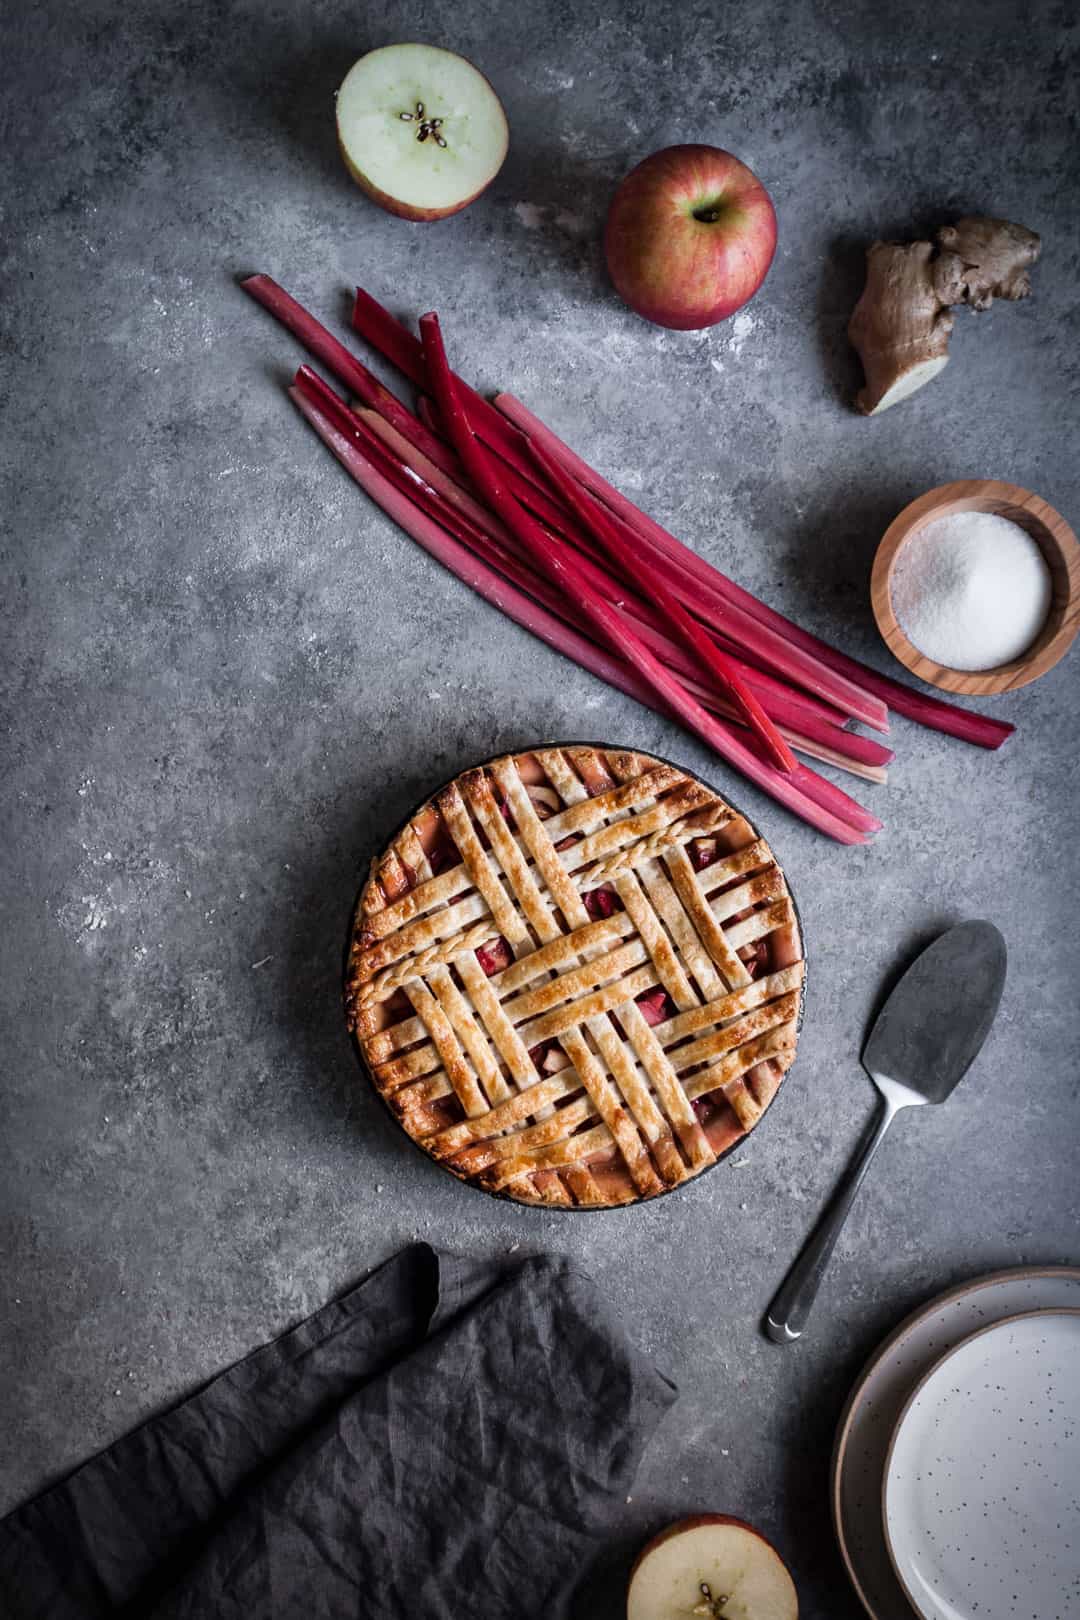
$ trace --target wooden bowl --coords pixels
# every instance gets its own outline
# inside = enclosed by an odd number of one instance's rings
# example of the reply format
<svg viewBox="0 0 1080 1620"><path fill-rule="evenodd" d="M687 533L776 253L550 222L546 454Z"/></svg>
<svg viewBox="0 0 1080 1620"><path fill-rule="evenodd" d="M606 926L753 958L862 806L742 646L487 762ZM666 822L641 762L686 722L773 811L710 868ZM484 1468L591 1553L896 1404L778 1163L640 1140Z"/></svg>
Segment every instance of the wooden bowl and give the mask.
<svg viewBox="0 0 1080 1620"><path fill-rule="evenodd" d="M872 608L880 632L894 656L916 677L948 692L972 695L992 695L1027 685L1052 668L1066 653L1080 629L1080 546L1072 529L1056 511L1037 496L1018 486L991 480L966 480L939 486L912 502L891 523L878 547L873 566L871 584ZM1051 605L1042 631L1022 656L993 669L975 672L952 669L925 656L908 640L894 613L891 598L892 575L901 549L911 535L931 521L962 511L980 511L1002 516L1023 528L1038 543L1050 571L1052 583Z"/></svg>

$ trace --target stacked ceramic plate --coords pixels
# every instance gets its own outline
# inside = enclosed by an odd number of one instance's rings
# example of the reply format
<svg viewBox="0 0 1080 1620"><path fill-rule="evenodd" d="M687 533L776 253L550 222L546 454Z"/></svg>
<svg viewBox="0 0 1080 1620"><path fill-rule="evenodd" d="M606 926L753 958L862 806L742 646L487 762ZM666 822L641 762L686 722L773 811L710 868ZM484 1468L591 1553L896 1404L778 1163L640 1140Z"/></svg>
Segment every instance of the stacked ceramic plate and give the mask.
<svg viewBox="0 0 1080 1620"><path fill-rule="evenodd" d="M841 1552L857 1592L872 1620L1049 1620L1080 1614L1080 1268L1021 1269L992 1274L945 1294L907 1319L876 1353L858 1380L841 1419L833 1460L832 1506Z"/></svg>

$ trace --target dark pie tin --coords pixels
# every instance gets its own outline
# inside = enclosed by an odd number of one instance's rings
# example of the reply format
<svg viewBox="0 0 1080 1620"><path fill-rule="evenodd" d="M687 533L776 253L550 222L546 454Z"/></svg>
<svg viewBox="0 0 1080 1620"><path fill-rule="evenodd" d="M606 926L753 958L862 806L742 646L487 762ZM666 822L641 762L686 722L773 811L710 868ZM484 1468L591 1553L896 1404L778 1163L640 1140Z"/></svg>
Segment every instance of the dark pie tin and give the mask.
<svg viewBox="0 0 1080 1620"><path fill-rule="evenodd" d="M704 1170L682 1183L645 1198L637 1198L625 1204L595 1205L528 1203L505 1192L483 1188L468 1178L458 1176L450 1166L427 1151L422 1143L405 1130L376 1084L357 1041L349 1031L349 1043L369 1086L394 1124L397 1134L454 1181L479 1195L529 1212L565 1215L597 1215L612 1214L655 1205L660 1199L686 1191L696 1185L736 1151L745 1147L748 1138L760 1129L766 1117L772 1114L777 1098L773 1098L752 1130L735 1141ZM763 837L753 820L727 795L696 772L652 750L592 740L545 741L504 750L462 768L423 795L403 817L379 846L379 852L390 847L409 822L439 793L467 771L484 768L509 755L533 753L546 749L586 748L606 752L626 752L645 755L680 771L716 795L747 823L755 837ZM806 987L809 974L806 952L806 938L800 908L788 881L786 868L782 868L802 944L804 969L796 1021L797 1034L801 1033L805 1014ZM342 993L344 999L350 947L366 879L351 909L342 962ZM797 1051L779 1089L783 1090L799 1056Z"/></svg>

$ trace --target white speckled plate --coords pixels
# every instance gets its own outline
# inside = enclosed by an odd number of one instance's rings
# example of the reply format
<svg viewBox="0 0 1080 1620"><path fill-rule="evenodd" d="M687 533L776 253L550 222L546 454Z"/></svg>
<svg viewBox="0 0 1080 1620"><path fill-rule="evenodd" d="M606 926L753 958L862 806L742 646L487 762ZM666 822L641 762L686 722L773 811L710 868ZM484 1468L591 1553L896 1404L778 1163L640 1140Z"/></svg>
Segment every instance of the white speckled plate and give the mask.
<svg viewBox="0 0 1080 1620"><path fill-rule="evenodd" d="M882 1500L886 1539L896 1572L913 1607L926 1620L1007 1620L1063 1620L1080 1602L1080 1310L1042 1311L1007 1318L981 1329L943 1356L913 1390L897 1425L886 1464Z"/></svg>
<svg viewBox="0 0 1080 1620"><path fill-rule="evenodd" d="M913 1612L889 1559L880 1505L886 1458L895 1425L915 1385L940 1357L977 1330L1010 1316L1034 1310L1080 1307L1080 1268L1058 1267L1038 1268L1026 1267L989 1274L948 1292L911 1314L876 1351L852 1389L840 1420L832 1461L832 1514L841 1552L852 1583L871 1620L912 1620Z"/></svg>

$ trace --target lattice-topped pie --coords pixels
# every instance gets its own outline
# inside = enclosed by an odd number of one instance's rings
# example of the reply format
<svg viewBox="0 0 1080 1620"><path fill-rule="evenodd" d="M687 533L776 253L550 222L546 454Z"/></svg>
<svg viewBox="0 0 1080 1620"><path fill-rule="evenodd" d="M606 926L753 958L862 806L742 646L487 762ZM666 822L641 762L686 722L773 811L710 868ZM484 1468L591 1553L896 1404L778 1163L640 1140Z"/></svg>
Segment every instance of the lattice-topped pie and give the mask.
<svg viewBox="0 0 1080 1620"><path fill-rule="evenodd" d="M492 1192L532 1204L609 1206L651 1197L702 1172L754 1126L775 1094L795 1053L804 973L798 921L780 867L748 822L698 779L649 755L590 746L565 746L505 757L462 774L416 812L374 865L357 907L346 973L347 1018L377 1088L412 1138L456 1175Z"/></svg>

